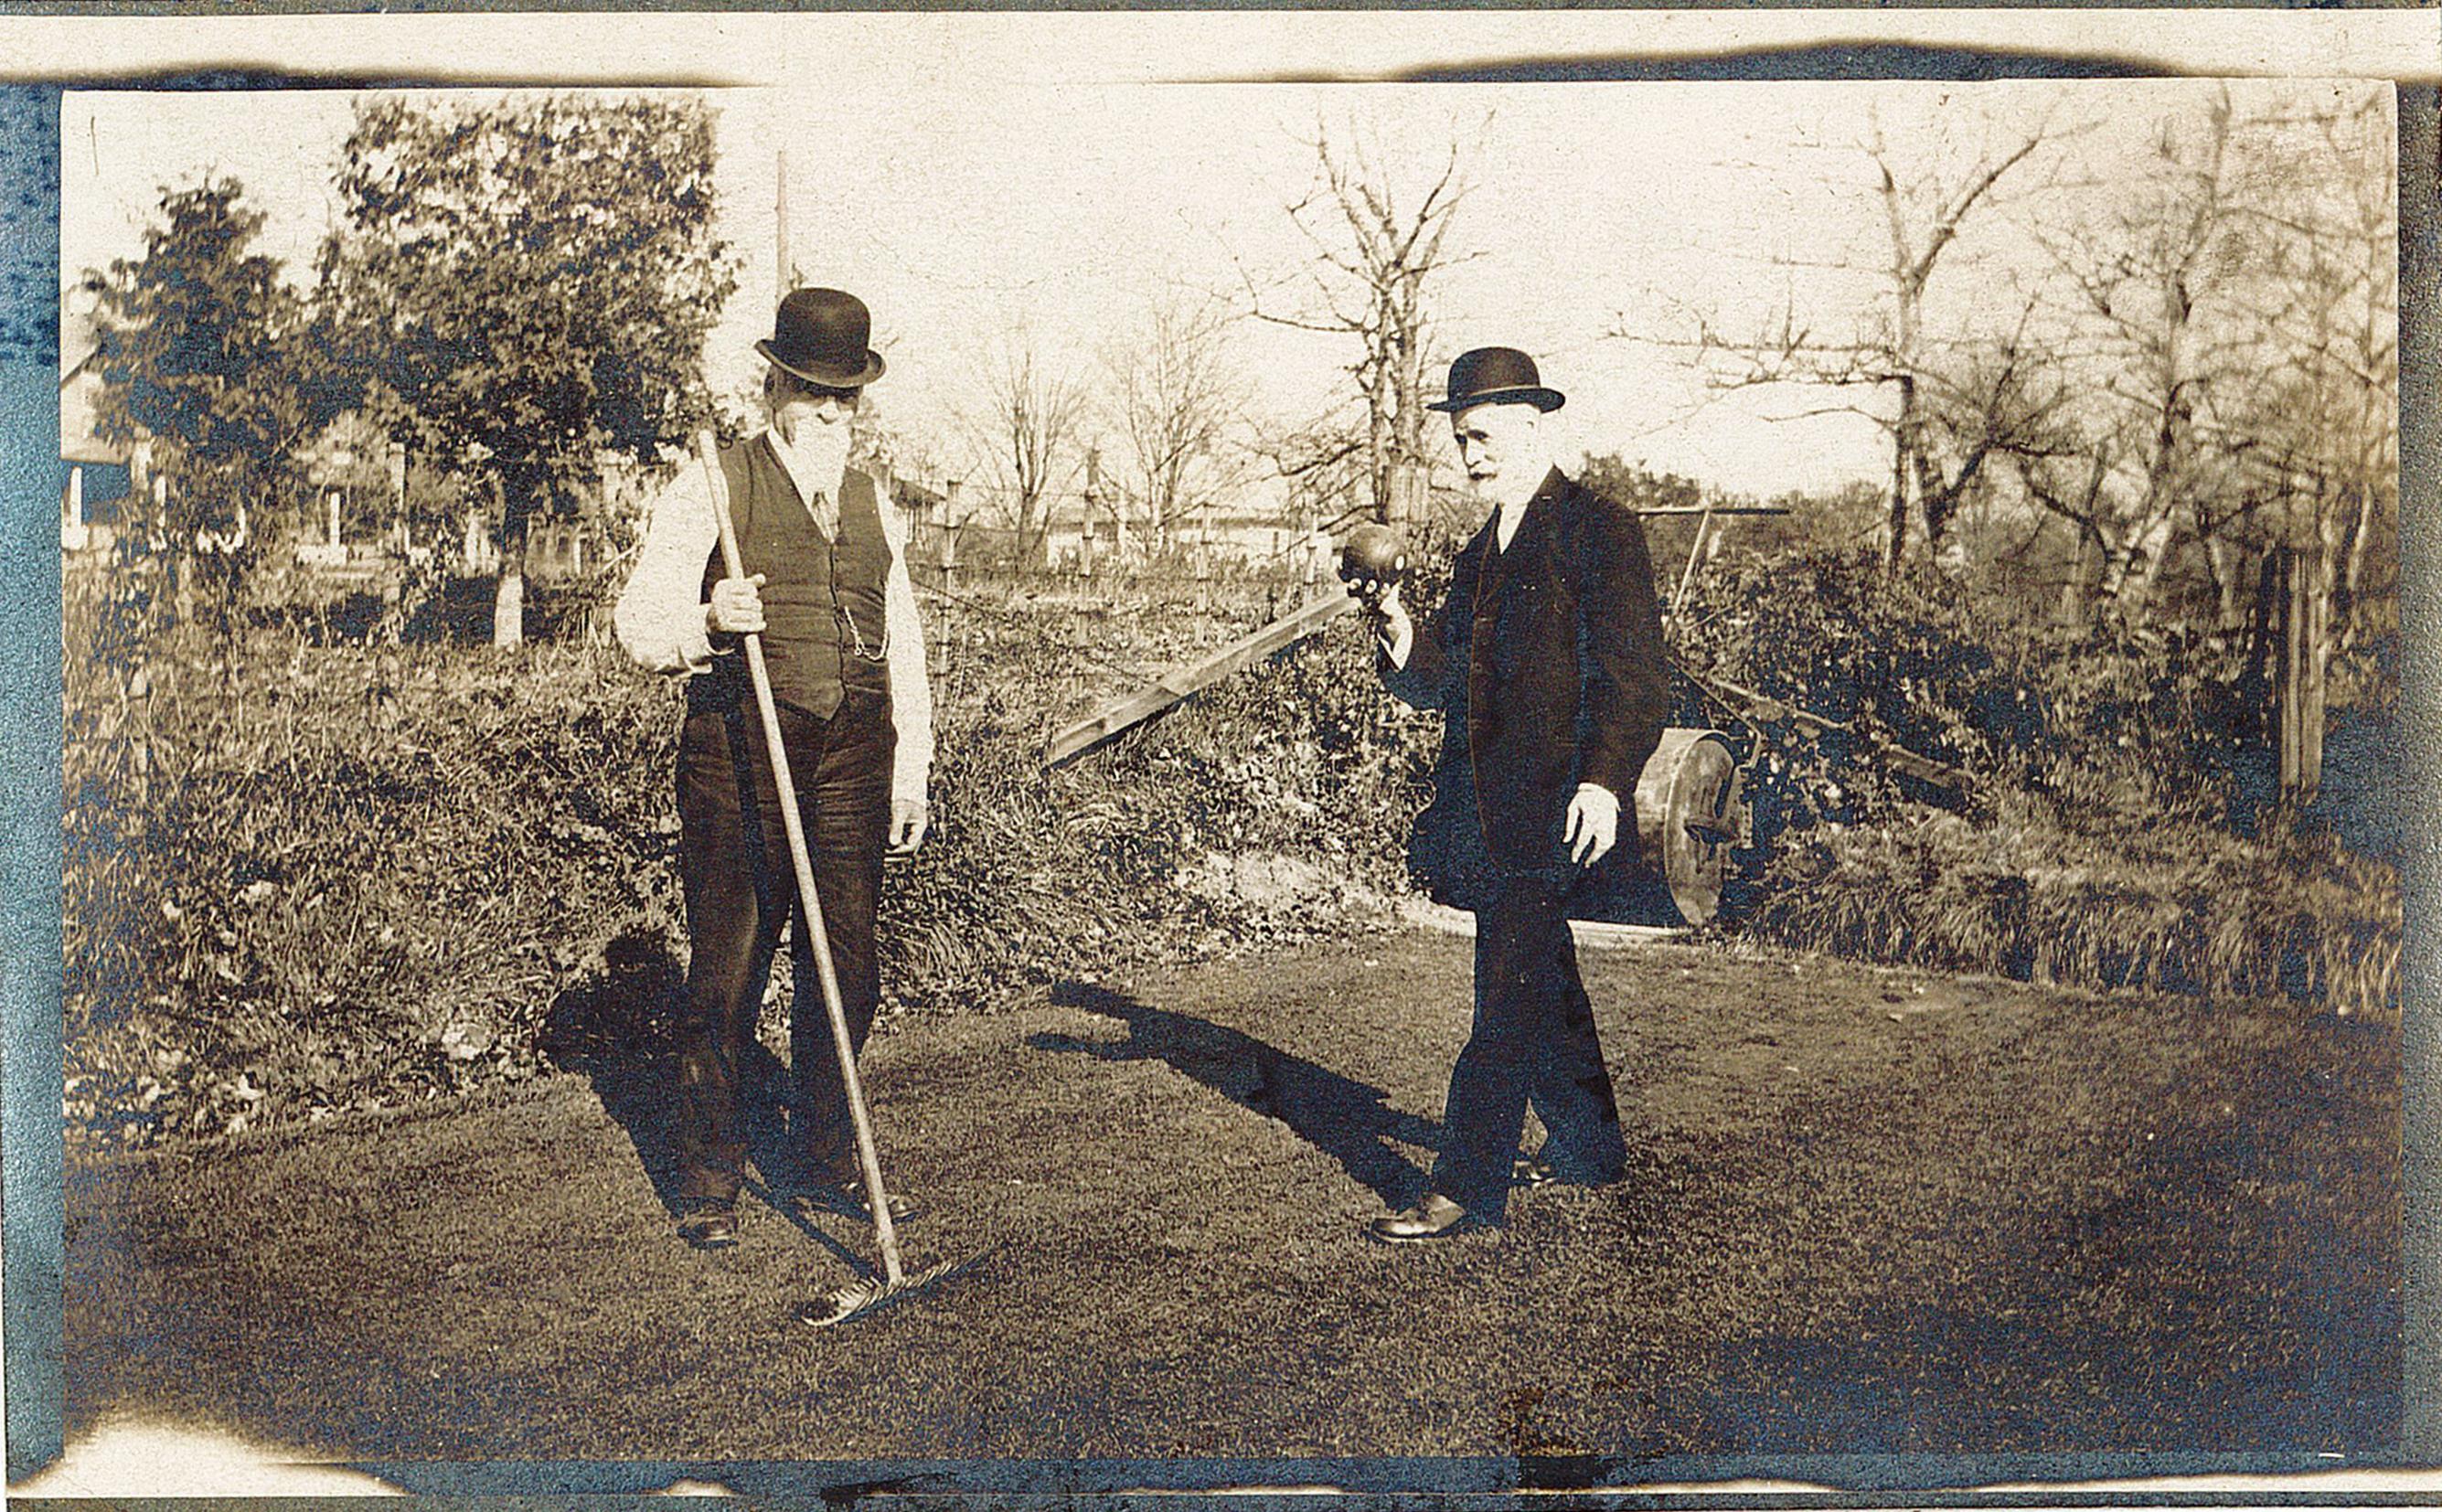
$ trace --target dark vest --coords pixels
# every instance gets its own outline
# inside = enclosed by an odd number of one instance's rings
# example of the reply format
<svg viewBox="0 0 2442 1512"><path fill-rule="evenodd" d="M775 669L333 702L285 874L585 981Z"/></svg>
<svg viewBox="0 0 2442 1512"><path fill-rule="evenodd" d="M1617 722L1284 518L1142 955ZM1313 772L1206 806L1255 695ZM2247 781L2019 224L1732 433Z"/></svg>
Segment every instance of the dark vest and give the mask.
<svg viewBox="0 0 2442 1512"><path fill-rule="evenodd" d="M891 556L874 483L863 471L847 470L838 509L838 539L822 533L770 444L761 436L720 450L744 575L765 574L760 593L765 614L764 654L776 699L825 720L837 710L846 687L887 693L884 592ZM753 699L743 656L720 656L709 674L689 680L691 707L725 707ZM717 543L705 566L702 597L708 602L712 585L728 574Z"/></svg>

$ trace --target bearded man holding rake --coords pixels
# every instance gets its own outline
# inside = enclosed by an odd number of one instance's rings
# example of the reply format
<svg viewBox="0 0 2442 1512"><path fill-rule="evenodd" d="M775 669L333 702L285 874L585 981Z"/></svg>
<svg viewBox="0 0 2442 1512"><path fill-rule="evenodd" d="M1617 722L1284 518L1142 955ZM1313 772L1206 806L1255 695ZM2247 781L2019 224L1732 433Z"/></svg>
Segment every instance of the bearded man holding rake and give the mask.
<svg viewBox="0 0 2442 1512"><path fill-rule="evenodd" d="M770 428L718 453L719 481L691 465L655 502L638 564L614 611L620 643L647 669L688 679L679 761L680 857L690 945L676 1102L680 1236L701 1248L734 1245L745 1157L738 1082L783 923L793 920L797 998L790 1031L798 1101L793 1139L821 1201L867 1211L845 1077L830 1029L813 996L818 956L799 897L776 785L740 643L756 635L773 701L849 1039L861 1052L880 999L875 927L884 853L912 856L926 835L932 711L921 630L903 555L903 530L873 477L847 465L851 425L865 386L884 373L864 302L837 289L799 288L781 301L772 339L760 341ZM881 1227L915 1216L915 1204L891 1193ZM727 508L739 570L727 567L718 515Z"/></svg>

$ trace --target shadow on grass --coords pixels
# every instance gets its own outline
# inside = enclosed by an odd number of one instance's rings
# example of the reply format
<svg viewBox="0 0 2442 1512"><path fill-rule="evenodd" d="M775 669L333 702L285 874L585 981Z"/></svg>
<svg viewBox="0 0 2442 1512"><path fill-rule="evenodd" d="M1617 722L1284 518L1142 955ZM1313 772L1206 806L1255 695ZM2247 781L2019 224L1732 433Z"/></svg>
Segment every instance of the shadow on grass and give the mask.
<svg viewBox="0 0 2442 1512"><path fill-rule="evenodd" d="M558 996L547 1014L543 1047L556 1066L585 1077L607 1114L627 1134L659 1201L674 1223L680 1212L676 1035L677 1011L684 990L684 973L665 932L646 925L625 932L606 945L602 964ZM865 1258L811 1223L798 1199L825 1194L788 1131L795 1102L789 1069L769 1048L757 1042L748 1045L739 1072L741 1114L750 1171L741 1194L762 1203L863 1276L872 1269Z"/></svg>
<svg viewBox="0 0 2442 1512"><path fill-rule="evenodd" d="M1285 1123L1293 1132L1339 1162L1349 1175L1395 1209L1416 1202L1424 1191L1426 1174L1394 1147L1394 1143L1438 1149L1440 1130L1437 1122L1390 1107L1387 1091L1330 1070L1233 1029L1144 1003L1098 986L1070 982L1054 987L1050 1001L1118 1020L1130 1029L1126 1041L1106 1042L1056 1033L1030 1034L1027 1043L1033 1048L1085 1054L1103 1061L1160 1060L1249 1110Z"/></svg>

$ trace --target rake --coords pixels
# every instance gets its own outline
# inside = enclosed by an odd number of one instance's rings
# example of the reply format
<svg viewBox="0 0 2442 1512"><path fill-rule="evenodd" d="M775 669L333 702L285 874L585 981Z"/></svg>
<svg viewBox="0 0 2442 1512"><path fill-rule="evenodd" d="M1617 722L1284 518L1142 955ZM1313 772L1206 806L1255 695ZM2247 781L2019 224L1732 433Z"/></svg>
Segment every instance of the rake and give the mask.
<svg viewBox="0 0 2442 1512"><path fill-rule="evenodd" d="M759 633L748 632L742 637L816 973L851 1116L858 1157L882 1264L880 1275L866 1277L816 1298L799 1309L800 1321L825 1328L859 1318L968 1269L975 1261L939 1263L910 1274L903 1266L873 1130L835 971ZM745 576L730 507L727 484L713 434L701 432L697 447L704 467L726 571L731 577Z"/></svg>

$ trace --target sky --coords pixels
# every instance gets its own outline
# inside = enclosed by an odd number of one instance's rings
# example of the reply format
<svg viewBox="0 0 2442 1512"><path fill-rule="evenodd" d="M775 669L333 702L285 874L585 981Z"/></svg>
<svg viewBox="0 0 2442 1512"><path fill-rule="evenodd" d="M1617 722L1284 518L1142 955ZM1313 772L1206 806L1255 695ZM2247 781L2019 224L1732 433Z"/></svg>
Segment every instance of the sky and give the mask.
<svg viewBox="0 0 2442 1512"><path fill-rule="evenodd" d="M802 280L855 290L871 307L890 372L873 391L883 416L957 473L973 468L967 425L996 342L1023 329L1049 363L1091 376L1100 354L1129 337L1162 292L1213 293L1300 313L1313 251L1285 209L1313 187L1317 129L1374 155L1396 193L1412 198L1458 144L1468 188L1449 244L1465 255L1434 287L1436 361L1479 343L1524 347L1570 400L1557 419L1562 454L1611 451L1743 494L1826 489L1887 471L1887 441L1871 417L1827 409L1822 392L1723 393L1708 387L1678 345L1698 311L1732 331L1759 328L1787 301L1832 324L1870 317L1873 282L1830 265L1882 257L1883 212L1857 145L1878 126L1909 160L1950 173L2039 118L2075 121L2086 177L2142 152L2159 118L2199 108L2212 86L2193 81L1941 85L1921 82L1449 84L1146 82L1119 68L1083 77L979 44L863 63L801 52L788 63L789 86L710 90L720 119L724 232L741 257L741 287L707 355L718 387L750 385L778 287L773 252L779 145L787 141L790 249ZM64 270L136 254L160 188L212 170L237 178L269 220L265 244L302 278L333 212L326 184L352 110L346 91L249 93L71 92L63 98ZM1248 320L1232 327L1233 356L1254 392L1257 429L1295 429L1346 392L1355 339ZM2035 248L1999 216L1956 251L1953 299L1972 303L2034 265ZM2256 85L2272 96L2319 84Z"/></svg>

